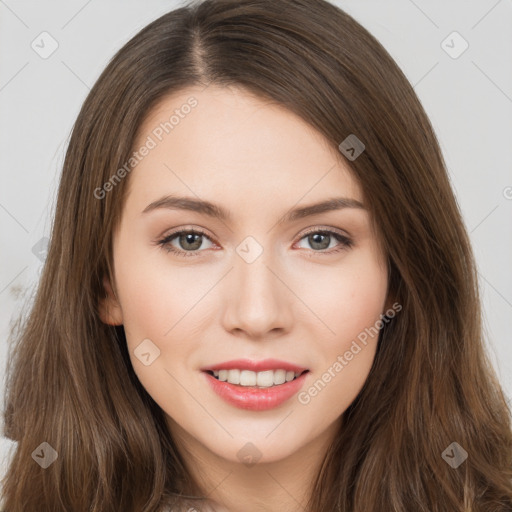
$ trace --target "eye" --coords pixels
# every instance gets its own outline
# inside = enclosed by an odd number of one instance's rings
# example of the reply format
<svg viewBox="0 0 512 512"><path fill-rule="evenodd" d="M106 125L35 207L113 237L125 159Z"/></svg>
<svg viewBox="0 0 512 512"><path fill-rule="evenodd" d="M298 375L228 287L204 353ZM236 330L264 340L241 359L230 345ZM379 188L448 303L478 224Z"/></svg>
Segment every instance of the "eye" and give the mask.
<svg viewBox="0 0 512 512"><path fill-rule="evenodd" d="M203 242L207 240L212 243L210 238L203 231L196 229L189 229L172 232L156 243L168 252L172 252L179 256L197 256L203 251L199 250L212 247L203 247ZM301 237L300 241L306 239L313 251L319 253L333 254L353 246L353 241L346 236L336 231L325 229L318 229L310 231ZM326 251L326 249L332 249L333 245L330 243L338 241L338 246L333 250Z"/></svg>
<svg viewBox="0 0 512 512"><path fill-rule="evenodd" d="M194 229L195 230L190 229L188 230L184 230L173 232L158 242L158 244L168 252L172 252L180 256L194 256L198 254L199 249L203 248L203 241L206 239L211 242L210 238L203 231ZM172 244L175 239L180 248Z"/></svg>
<svg viewBox="0 0 512 512"><path fill-rule="evenodd" d="M349 248L353 246L353 241L346 236L336 231L324 229L317 229L307 232L300 240L306 239L307 242L314 251L314 252L332 254ZM326 251L326 249L330 249L337 244L332 245L331 243L338 241L338 246L333 250Z"/></svg>

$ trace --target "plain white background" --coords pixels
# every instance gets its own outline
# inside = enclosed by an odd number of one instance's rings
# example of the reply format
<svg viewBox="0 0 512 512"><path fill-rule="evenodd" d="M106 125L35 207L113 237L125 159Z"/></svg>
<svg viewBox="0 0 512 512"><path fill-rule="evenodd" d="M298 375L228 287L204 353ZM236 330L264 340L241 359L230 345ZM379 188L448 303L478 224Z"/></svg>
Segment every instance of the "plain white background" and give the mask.
<svg viewBox="0 0 512 512"><path fill-rule="evenodd" d="M512 76L512 2L508 0L387 0L340 0L332 2L345 10L377 37L395 59L413 85L437 133L477 260L490 354L507 395L512 398L512 349L509 329L512 316ZM0 344L1 408L3 403L5 369L8 364L7 337L11 323L34 291L44 258L44 238L49 236L59 177L70 130L89 90L114 53L149 22L182 4L175 1L95 0L55 0L51 2L0 0L0 256ZM0 461L14 445L4 439L0 445ZM42 59L41 52L50 50L53 43L59 45L50 56Z"/></svg>

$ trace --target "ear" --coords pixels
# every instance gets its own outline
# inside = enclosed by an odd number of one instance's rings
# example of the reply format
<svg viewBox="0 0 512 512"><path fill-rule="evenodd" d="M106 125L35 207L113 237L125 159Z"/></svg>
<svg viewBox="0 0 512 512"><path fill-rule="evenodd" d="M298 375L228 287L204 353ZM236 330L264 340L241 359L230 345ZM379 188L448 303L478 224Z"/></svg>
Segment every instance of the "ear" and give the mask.
<svg viewBox="0 0 512 512"><path fill-rule="evenodd" d="M103 276L103 281L106 297L100 298L99 303L99 314L101 319L105 324L114 325L123 325L123 317L121 308L118 300L114 292L107 276Z"/></svg>

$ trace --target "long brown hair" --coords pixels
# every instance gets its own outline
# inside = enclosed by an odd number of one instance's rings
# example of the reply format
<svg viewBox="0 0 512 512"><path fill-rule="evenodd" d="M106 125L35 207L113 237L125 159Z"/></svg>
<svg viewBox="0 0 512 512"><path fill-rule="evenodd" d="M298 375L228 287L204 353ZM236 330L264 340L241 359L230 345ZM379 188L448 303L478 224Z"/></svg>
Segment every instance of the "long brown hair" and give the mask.
<svg viewBox="0 0 512 512"><path fill-rule="evenodd" d="M97 191L130 159L138 128L154 106L167 95L194 85L235 85L288 108L323 134L335 149L352 133L366 145L363 153L349 164L367 199L377 232L381 234L390 269L389 294L403 310L382 329L373 367L361 392L345 412L342 428L327 454L312 489L308 512L512 511L512 440L510 412L483 347L481 315L474 258L435 134L418 98L397 65L377 40L342 10L323 0L208 0L171 11L145 27L114 56L86 98L75 124L64 161L48 254L31 312L18 328L10 357L5 404L5 435L18 443L4 481L3 509L9 512L56 512L157 511L175 495L200 493L166 427L163 413L144 389L132 369L122 326L114 327L101 322L97 306L104 293L103 277L112 278L112 234L118 225L129 175L99 200ZM46 469L35 463L34 452L46 441L59 455ZM455 469L442 454L462 453L458 446L467 452L467 459Z"/></svg>

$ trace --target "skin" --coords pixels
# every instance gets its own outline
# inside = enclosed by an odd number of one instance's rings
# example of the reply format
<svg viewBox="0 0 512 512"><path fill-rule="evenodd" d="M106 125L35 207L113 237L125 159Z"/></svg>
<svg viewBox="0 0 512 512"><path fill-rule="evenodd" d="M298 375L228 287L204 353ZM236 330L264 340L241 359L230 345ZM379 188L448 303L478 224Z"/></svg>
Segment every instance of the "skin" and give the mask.
<svg viewBox="0 0 512 512"><path fill-rule="evenodd" d="M212 508L218 511L295 511L307 502L309 487L346 411L367 379L376 351L376 336L306 404L299 403L297 395L275 409L257 412L239 409L223 401L207 384L200 367L239 358L259 359L277 358L309 368L303 390L307 390L345 353L362 330L373 326L390 305L387 296L388 277L384 254L366 208L346 208L299 219L281 225L276 222L291 209L340 196L364 202L362 192L343 157L325 138L293 113L238 88L211 87L191 88L165 98L149 115L141 127L135 147L139 148L159 123L164 122L193 95L199 103L132 171L119 229L114 234L114 284L104 281L108 296L100 306L102 321L115 325L124 324L132 365L141 383L166 414L169 428L195 478L200 482ZM222 221L197 212L164 208L142 213L147 205L167 194L187 195L216 203L231 211L232 220ZM207 233L200 248L175 237L170 245L196 256L177 256L156 243L174 230L197 228ZM331 236L320 248L306 234L312 228L333 230L351 238L353 246L348 248ZM241 258L235 248L249 235L264 249L252 264ZM134 354L135 348L146 338L161 350L159 356L147 367ZM236 453L250 441L262 455L257 464L247 467Z"/></svg>

